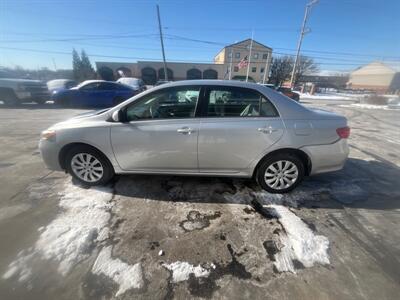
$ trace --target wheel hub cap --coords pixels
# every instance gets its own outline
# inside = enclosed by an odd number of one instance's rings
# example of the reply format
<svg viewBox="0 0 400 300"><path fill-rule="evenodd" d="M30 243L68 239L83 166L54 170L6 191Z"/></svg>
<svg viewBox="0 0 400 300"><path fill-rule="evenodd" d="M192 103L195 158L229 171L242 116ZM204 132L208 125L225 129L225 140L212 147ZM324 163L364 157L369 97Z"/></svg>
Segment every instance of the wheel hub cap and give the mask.
<svg viewBox="0 0 400 300"><path fill-rule="evenodd" d="M81 153L74 155L71 161L71 167L76 176L82 180L88 182L95 182L101 179L103 175L104 170L102 165L98 159L92 155L87 153Z"/></svg>
<svg viewBox="0 0 400 300"><path fill-rule="evenodd" d="M296 181L298 177L298 169L296 165L290 161L285 160L281 160L275 162L268 166L265 172L264 179L265 177L265 183L270 187L274 189L280 190L288 188L293 185Z"/></svg>

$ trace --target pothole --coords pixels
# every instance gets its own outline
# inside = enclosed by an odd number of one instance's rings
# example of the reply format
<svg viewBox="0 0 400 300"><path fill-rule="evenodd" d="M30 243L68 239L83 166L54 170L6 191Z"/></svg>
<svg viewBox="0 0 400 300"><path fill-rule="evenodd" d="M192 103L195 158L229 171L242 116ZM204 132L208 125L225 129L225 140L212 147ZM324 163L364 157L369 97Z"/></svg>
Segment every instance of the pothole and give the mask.
<svg viewBox="0 0 400 300"><path fill-rule="evenodd" d="M221 212L217 211L212 214L203 214L198 211L194 210L193 210L188 213L187 218L187 219L179 223L179 225L185 232L189 232L197 230L201 230L210 226L210 221L218 218L221 217Z"/></svg>

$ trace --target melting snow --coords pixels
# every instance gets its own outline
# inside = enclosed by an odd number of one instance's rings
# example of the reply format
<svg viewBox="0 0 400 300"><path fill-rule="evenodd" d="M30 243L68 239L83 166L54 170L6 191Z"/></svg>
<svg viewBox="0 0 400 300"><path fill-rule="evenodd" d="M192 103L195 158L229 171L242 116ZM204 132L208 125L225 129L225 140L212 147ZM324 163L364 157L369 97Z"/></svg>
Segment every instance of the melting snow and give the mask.
<svg viewBox="0 0 400 300"><path fill-rule="evenodd" d="M65 184L59 205L63 211L52 222L41 231L40 236L34 247L22 255L12 262L3 277L7 275L8 278L15 275L19 275L19 280L23 280L28 278L26 270L28 264L34 254L38 255L45 259L57 261L59 263L58 270L62 275L66 275L70 270L74 266L88 257L91 253L91 248L97 237L104 238L110 216L110 210L112 206L112 189L104 187L85 189L74 185L69 182Z"/></svg>
<svg viewBox="0 0 400 300"><path fill-rule="evenodd" d="M275 266L279 272L294 272L299 262L305 267L312 267L315 263L326 264L330 264L328 252L329 241L325 236L317 235L296 215L286 206L297 207L299 202L312 197L312 195L304 191L296 191L290 194L272 194L262 191L252 191L246 187L241 189L237 187L238 192L233 195L227 194L223 195L229 200L233 200L237 203L243 202L249 204L254 198L265 207L273 210L272 214L277 216L279 223L284 227L284 233L279 234L280 242L283 246L275 256Z"/></svg>
<svg viewBox="0 0 400 300"><path fill-rule="evenodd" d="M388 110L397 109L394 107L390 107L387 105L376 105L372 104L358 103L353 103L355 104L345 105L338 105L341 107L347 107L349 108L354 107L364 109L375 109Z"/></svg>
<svg viewBox="0 0 400 300"><path fill-rule="evenodd" d="M137 263L132 266L124 262L119 259L113 259L111 256L112 248L113 247L109 246L102 249L97 258L92 269L93 273L98 275L103 274L111 278L115 282L120 286L115 296L117 297L121 295L131 288L142 288L144 285L142 270L140 263Z"/></svg>
<svg viewBox="0 0 400 300"><path fill-rule="evenodd" d="M207 269L204 268L199 265L198 266L194 266L190 264L187 262L176 261L176 262L169 264L163 264L164 267L169 270L172 271L173 282L175 283L187 280L189 279L190 274L192 274L196 277L208 277L210 273Z"/></svg>
<svg viewBox="0 0 400 300"><path fill-rule="evenodd" d="M329 241L325 236L319 235L315 235L313 231L297 216L286 207L279 205L270 205L277 213L279 221L284 228L286 233L280 237L283 247L280 252L275 255L276 262L274 263L279 272L289 271L295 273L294 260L302 263L303 267L312 267L315 263L326 264L330 264L328 252Z"/></svg>

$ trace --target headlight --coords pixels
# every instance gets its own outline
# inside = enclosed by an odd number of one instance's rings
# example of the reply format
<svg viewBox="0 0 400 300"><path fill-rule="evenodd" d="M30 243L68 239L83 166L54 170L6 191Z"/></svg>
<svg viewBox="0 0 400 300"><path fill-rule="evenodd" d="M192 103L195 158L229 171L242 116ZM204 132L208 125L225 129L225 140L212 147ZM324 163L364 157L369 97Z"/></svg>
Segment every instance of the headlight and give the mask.
<svg viewBox="0 0 400 300"><path fill-rule="evenodd" d="M56 137L56 131L54 130L46 130L41 133L41 138L45 140L54 140Z"/></svg>

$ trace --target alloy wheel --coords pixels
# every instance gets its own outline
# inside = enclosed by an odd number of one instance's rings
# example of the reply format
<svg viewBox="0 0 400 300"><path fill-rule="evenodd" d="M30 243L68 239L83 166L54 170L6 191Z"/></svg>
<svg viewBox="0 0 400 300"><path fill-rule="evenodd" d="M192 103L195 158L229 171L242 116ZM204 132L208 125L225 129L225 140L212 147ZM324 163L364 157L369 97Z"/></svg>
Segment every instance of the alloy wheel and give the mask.
<svg viewBox="0 0 400 300"><path fill-rule="evenodd" d="M86 182L94 182L98 181L102 178L104 171L103 167L99 160L94 156L90 154L86 153L78 153L72 157L71 162L71 167L76 176L82 180Z"/></svg>
<svg viewBox="0 0 400 300"><path fill-rule="evenodd" d="M293 185L296 181L298 179L299 171L297 167L293 162L286 160L280 160L274 162L270 165L267 168L264 175L265 182L270 188L278 190L286 189Z"/></svg>

